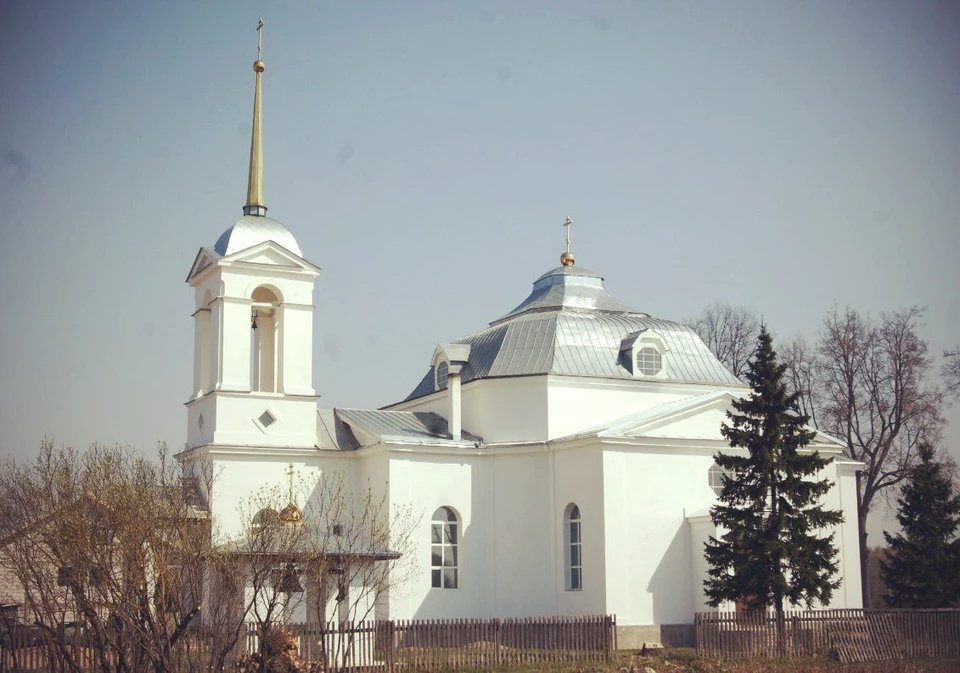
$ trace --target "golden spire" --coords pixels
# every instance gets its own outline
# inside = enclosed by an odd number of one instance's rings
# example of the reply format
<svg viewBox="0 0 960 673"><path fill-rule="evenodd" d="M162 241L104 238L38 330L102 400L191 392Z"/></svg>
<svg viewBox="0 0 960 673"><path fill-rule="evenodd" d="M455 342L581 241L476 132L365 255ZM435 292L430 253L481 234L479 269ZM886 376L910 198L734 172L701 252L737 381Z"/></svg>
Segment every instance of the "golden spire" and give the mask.
<svg viewBox="0 0 960 673"><path fill-rule="evenodd" d="M566 230L566 251L562 254L560 259L561 263L564 267L572 267L575 263L575 258L570 249L570 230L573 220L568 216L567 216L563 225Z"/></svg>
<svg viewBox="0 0 960 673"><path fill-rule="evenodd" d="M264 203L263 192L263 157L261 115L261 75L265 68L264 64L261 59L263 18L261 17L257 25L258 41L258 55L253 67L255 73L255 92L248 183L247 200L243 210L244 215L265 216L267 209Z"/></svg>

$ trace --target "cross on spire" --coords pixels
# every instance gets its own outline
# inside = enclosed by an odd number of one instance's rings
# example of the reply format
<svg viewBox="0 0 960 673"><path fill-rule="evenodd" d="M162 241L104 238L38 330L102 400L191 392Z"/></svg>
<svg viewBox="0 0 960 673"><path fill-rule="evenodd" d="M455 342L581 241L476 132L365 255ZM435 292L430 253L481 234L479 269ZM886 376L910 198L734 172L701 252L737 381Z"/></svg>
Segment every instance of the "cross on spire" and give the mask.
<svg viewBox="0 0 960 673"><path fill-rule="evenodd" d="M261 31L264 25L264 21L263 17L260 17L258 23L257 29L258 37L258 52L257 61L261 60L262 46L262 35Z"/></svg>

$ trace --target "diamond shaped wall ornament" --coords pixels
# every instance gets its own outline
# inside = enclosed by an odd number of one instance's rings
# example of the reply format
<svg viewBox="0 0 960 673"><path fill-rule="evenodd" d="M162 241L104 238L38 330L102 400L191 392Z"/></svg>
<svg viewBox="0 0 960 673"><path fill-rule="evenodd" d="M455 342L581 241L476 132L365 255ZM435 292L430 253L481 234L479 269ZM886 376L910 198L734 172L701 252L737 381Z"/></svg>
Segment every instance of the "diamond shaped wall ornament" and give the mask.
<svg viewBox="0 0 960 673"><path fill-rule="evenodd" d="M276 422L276 418L267 410L262 413L259 417L258 420L263 427L266 428L270 427L272 424Z"/></svg>

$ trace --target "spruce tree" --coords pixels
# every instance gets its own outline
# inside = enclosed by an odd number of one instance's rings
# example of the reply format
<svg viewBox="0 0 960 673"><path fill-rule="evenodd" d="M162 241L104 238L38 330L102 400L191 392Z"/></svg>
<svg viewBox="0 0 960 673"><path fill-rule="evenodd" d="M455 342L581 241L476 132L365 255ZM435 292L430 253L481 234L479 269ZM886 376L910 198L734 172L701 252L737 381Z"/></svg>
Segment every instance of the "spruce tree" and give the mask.
<svg viewBox="0 0 960 673"><path fill-rule="evenodd" d="M838 569L837 550L826 528L842 523L842 512L825 509L819 502L832 486L828 480L815 477L829 462L816 452L801 452L816 435L805 427L809 418L797 411L797 394L788 393L784 377L786 366L778 363L769 332L762 325L756 349L745 376L752 393L732 402L733 410L726 413L730 423L722 425L722 434L733 448L746 449L747 455L716 454L716 463L726 471L723 488L711 512L712 521L721 531L719 538L711 536L704 547L709 567L704 585L709 604L715 607L724 601L736 601L751 610L777 609L782 644L783 603L812 605L813 601L827 602L841 581L834 578Z"/></svg>
<svg viewBox="0 0 960 673"><path fill-rule="evenodd" d="M896 537L884 532L890 553L880 564L881 575L888 588L888 603L894 608L937 608L955 606L960 600L960 541L955 539L960 527L960 498L943 464L936 460L933 446L924 443L919 449L919 462L910 472L899 497L897 518L902 530Z"/></svg>

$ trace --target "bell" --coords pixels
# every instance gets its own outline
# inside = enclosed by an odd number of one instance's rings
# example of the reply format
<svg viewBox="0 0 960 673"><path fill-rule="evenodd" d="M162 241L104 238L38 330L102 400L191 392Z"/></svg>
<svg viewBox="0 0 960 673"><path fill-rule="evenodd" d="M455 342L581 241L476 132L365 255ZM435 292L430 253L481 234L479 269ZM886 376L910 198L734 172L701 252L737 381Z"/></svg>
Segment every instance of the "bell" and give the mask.
<svg viewBox="0 0 960 673"><path fill-rule="evenodd" d="M251 329L255 330L258 329L258 322L257 324L258 313L255 309L251 315Z"/></svg>
<svg viewBox="0 0 960 673"><path fill-rule="evenodd" d="M287 594L299 593L305 591L299 580L298 576L292 563L287 563L279 572L279 576L276 584L276 588L279 592Z"/></svg>

